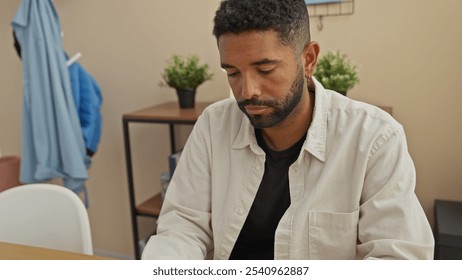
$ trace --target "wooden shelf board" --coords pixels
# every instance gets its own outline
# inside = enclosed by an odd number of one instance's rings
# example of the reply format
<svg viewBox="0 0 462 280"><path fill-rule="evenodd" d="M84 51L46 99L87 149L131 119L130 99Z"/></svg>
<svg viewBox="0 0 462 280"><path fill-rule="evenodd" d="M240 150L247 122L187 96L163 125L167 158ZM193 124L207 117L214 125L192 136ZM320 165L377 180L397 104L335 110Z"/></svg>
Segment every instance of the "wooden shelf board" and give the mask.
<svg viewBox="0 0 462 280"><path fill-rule="evenodd" d="M159 216L163 201L160 193L158 193L137 206L136 209L138 214L145 215L154 216L152 217L157 217Z"/></svg>

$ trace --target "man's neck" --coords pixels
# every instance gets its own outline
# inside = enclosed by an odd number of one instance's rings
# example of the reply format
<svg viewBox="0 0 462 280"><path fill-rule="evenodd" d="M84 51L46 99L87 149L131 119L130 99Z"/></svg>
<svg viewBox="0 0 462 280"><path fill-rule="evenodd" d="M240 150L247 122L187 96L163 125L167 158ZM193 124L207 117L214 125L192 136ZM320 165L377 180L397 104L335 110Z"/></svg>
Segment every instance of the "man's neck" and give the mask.
<svg viewBox="0 0 462 280"><path fill-rule="evenodd" d="M288 117L273 127L263 129L262 131L263 139L270 149L277 151L286 150L295 144L307 131L311 123L314 105L314 93L306 93L295 109L290 113Z"/></svg>

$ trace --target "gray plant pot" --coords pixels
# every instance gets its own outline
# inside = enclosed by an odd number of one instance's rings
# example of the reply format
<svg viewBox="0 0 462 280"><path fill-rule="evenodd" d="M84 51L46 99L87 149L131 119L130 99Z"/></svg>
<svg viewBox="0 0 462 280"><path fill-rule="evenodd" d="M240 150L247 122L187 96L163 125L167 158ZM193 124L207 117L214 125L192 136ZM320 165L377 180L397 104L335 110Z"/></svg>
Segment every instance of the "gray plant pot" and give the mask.
<svg viewBox="0 0 462 280"><path fill-rule="evenodd" d="M176 92L178 97L180 108L194 108L195 104L195 100L196 90L186 89L176 89Z"/></svg>

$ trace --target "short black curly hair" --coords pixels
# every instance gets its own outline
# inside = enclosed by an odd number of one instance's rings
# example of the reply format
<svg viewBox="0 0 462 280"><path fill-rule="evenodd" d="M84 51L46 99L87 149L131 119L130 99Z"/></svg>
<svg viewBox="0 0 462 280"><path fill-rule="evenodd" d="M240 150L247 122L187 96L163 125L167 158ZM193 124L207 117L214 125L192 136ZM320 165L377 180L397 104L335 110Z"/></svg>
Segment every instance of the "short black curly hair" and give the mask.
<svg viewBox="0 0 462 280"><path fill-rule="evenodd" d="M261 31L274 30L279 34L279 38L282 44L291 46L296 50L301 51L306 44L310 42L309 20L307 7L304 0L223 0L215 14L213 34L218 41L220 36L226 33L232 33L236 34L247 31Z"/></svg>

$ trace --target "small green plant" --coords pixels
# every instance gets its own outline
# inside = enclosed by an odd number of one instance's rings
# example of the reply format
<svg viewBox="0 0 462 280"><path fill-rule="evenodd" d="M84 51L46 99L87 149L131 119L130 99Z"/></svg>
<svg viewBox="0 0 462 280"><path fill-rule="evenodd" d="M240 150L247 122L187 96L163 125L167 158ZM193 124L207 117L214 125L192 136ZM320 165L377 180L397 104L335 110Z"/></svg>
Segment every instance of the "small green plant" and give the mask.
<svg viewBox="0 0 462 280"><path fill-rule="evenodd" d="M349 60L345 54L341 54L338 50L337 52L329 52L320 58L317 65L314 75L316 78L325 88L337 91L338 92L344 94L349 90L353 88L359 81L357 67Z"/></svg>
<svg viewBox="0 0 462 280"><path fill-rule="evenodd" d="M198 56L194 55L188 57L184 57L177 55L173 55L169 61L167 66L162 74L162 77L164 81L161 85L170 87L178 89L183 89L196 90L197 87L206 81L212 79L213 75L208 72L208 64L200 64Z"/></svg>

